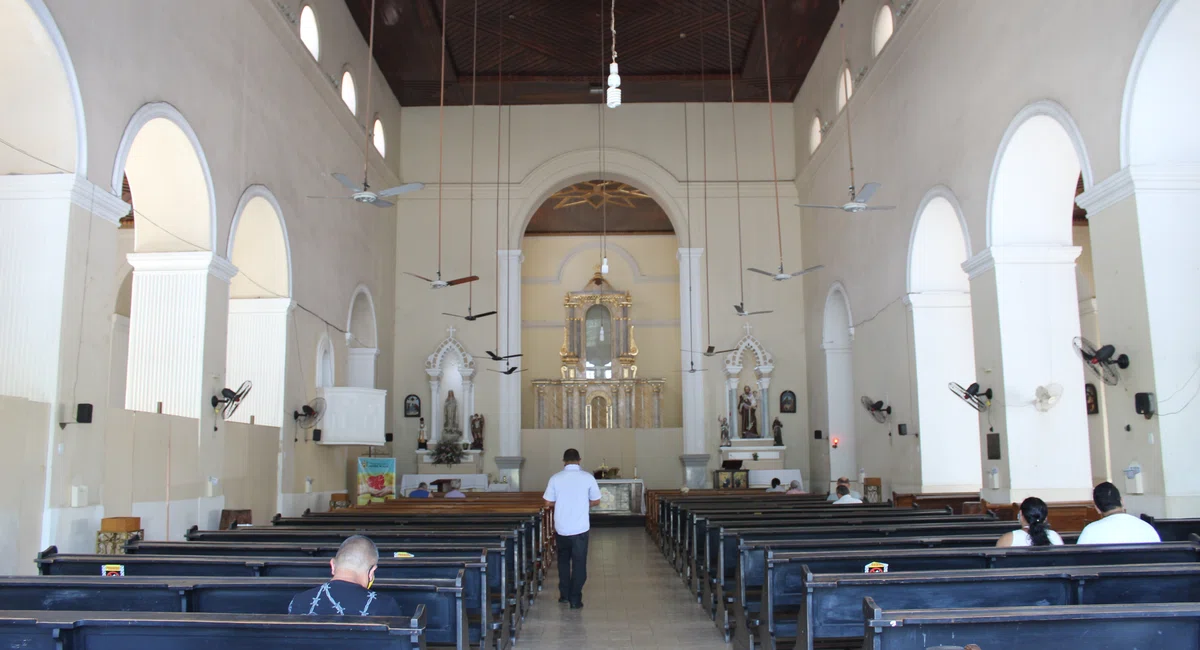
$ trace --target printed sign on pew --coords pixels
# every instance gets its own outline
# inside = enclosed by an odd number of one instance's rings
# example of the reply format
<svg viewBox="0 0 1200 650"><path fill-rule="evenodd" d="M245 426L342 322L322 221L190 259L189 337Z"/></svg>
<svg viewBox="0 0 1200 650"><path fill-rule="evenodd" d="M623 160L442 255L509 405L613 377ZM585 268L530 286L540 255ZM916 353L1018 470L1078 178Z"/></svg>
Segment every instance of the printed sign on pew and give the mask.
<svg viewBox="0 0 1200 650"><path fill-rule="evenodd" d="M125 574L125 566L122 564L106 564L102 566L102 575L106 577L123 577Z"/></svg>
<svg viewBox="0 0 1200 650"><path fill-rule="evenodd" d="M864 567L864 573L888 573L888 564L879 562L871 562Z"/></svg>

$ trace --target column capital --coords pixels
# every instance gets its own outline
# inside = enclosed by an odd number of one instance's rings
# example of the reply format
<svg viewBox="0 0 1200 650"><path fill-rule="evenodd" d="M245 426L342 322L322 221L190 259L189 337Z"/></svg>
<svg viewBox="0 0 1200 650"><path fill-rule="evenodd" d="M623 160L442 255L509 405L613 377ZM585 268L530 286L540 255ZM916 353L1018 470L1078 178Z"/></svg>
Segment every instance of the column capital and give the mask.
<svg viewBox="0 0 1200 650"><path fill-rule="evenodd" d="M496 252L500 259L514 260L519 263L523 263L524 259L523 251L520 249L501 249Z"/></svg>
<svg viewBox="0 0 1200 650"><path fill-rule="evenodd" d="M1136 192L1171 191L1200 191L1200 164L1194 163L1134 165L1122 169L1104 180L1095 184L1077 197L1077 203L1091 215L1099 213L1131 196Z"/></svg>
<svg viewBox="0 0 1200 650"><path fill-rule="evenodd" d="M959 308L971 306L970 294L965 292L923 292L906 294L903 298L903 302L909 310L929 308Z"/></svg>
<svg viewBox="0 0 1200 650"><path fill-rule="evenodd" d="M1083 248L1074 246L1038 246L1003 245L992 246L972 257L962 264L963 269L972 280L1000 265L1073 265Z"/></svg>
<svg viewBox="0 0 1200 650"><path fill-rule="evenodd" d="M518 456L496 456L494 460L499 470L519 470L522 466L525 460L524 457Z"/></svg>
<svg viewBox="0 0 1200 650"><path fill-rule="evenodd" d="M677 252L677 259L689 258L690 259L697 259L701 257L704 251L704 248L679 248Z"/></svg>
<svg viewBox="0 0 1200 650"><path fill-rule="evenodd" d="M131 253L127 255L127 259L136 272L146 273L169 272L192 272L203 271L225 282L229 282L238 273L238 269L227 260L209 251L200 251L196 252L169 252Z"/></svg>
<svg viewBox="0 0 1200 650"><path fill-rule="evenodd" d="M99 187L80 175L68 173L56 174L0 175L0 200L43 200L64 199L115 226L119 225L120 218L128 214L131 206L109 191Z"/></svg>

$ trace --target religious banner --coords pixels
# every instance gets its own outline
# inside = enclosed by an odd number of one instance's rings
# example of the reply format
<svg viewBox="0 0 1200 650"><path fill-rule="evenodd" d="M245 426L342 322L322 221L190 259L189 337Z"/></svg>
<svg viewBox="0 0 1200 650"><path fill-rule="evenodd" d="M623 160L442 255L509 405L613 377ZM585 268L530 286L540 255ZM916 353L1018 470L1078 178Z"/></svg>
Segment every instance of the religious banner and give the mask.
<svg viewBox="0 0 1200 650"><path fill-rule="evenodd" d="M357 504L362 505L395 497L396 491L396 481L395 477L396 463L395 458L385 458L359 457L358 462L358 493Z"/></svg>

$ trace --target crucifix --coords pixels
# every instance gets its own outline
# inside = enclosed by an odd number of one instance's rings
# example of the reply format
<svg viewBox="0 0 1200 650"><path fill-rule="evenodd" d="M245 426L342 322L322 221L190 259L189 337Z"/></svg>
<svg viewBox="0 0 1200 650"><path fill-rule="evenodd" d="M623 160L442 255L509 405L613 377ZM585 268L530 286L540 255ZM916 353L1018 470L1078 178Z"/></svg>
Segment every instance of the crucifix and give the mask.
<svg viewBox="0 0 1200 650"><path fill-rule="evenodd" d="M449 325L447 329L449 339L450 338L454 338L455 334L457 330L453 325Z"/></svg>
<svg viewBox="0 0 1200 650"><path fill-rule="evenodd" d="M751 335L752 326L750 322L745 322L743 327L745 331L747 336Z"/></svg>

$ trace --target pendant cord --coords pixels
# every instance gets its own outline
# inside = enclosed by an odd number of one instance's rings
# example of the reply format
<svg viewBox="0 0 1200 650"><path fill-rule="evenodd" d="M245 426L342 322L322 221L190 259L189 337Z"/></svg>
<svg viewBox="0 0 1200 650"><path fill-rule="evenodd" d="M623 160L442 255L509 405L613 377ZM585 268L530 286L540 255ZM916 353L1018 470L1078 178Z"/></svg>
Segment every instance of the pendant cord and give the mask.
<svg viewBox="0 0 1200 650"><path fill-rule="evenodd" d="M704 225L704 250L706 293L705 301L706 313L706 337L711 345L711 281L709 260L710 256L708 237L707 188L707 132L706 109L705 54L705 35L706 31L703 25L703 5L700 3L701 11L700 62L702 142L703 182L703 194L702 205Z"/></svg>
<svg viewBox="0 0 1200 650"><path fill-rule="evenodd" d="M850 89L848 84L849 64L846 54L846 43L844 23L839 22L839 28L841 39L842 58L845 66L840 83L845 102L844 110L846 115L847 129L848 157L850 176L850 201L854 199L856 192L855 171L853 158L852 135L849 100L850 96Z"/></svg>
<svg viewBox="0 0 1200 650"><path fill-rule="evenodd" d="M511 157L512 153L511 126L512 110L509 106L507 117L507 152L506 175L506 237L511 243ZM511 318L512 310L512 295L514 291L510 289L506 298L506 307L510 317L509 325L507 329L506 346L504 356L511 354L512 322ZM511 256L507 267L510 275L512 271L512 261ZM519 274L515 281L519 285L521 279ZM511 362L506 360L506 368L511 366ZM520 313L517 317L518 325L520 322Z"/></svg>
<svg viewBox="0 0 1200 650"><path fill-rule="evenodd" d="M474 177L475 130L477 75L478 16L478 0L474 0L472 68L471 115L471 126L470 135L471 139L470 154L469 191L469 265L468 276L474 276L473 265L474 257L473 253L474 233ZM468 316L472 315L473 303L473 290L474 282L468 282Z"/></svg>
<svg viewBox="0 0 1200 650"><path fill-rule="evenodd" d="M684 179L685 191L685 206L687 237L687 256L679 261L687 264L688 292L688 307L689 339L686 343L688 352L690 367L694 369L695 357L695 351L690 349L694 347L695 339L694 330L695 324L692 307L693 303L694 279L691 273L692 265L690 260L693 253L692 244L690 178L690 148L688 104L683 102L683 127L685 147L685 175Z"/></svg>
<svg viewBox="0 0 1200 650"><path fill-rule="evenodd" d="M500 190L502 150L503 80L504 41L504 11L500 15L498 77L497 90L497 155L496 178L495 207L496 276L495 289L495 302L497 310L499 310L499 291L501 270L500 257ZM498 353L500 350L500 318L508 315L497 315L495 331L495 346Z"/></svg>
<svg viewBox="0 0 1200 650"><path fill-rule="evenodd" d="M600 195L602 216L601 256L602 271L604 260L607 256L607 196L606 185L607 181L604 175L605 167L605 154L604 119L605 97L603 90L605 81L605 55L606 49L604 39L605 26L603 18L604 0L600 0L600 31L601 73L600 82L601 90L598 107L598 136L600 179ZM615 42L615 23L613 29L613 61L616 61ZM614 11L615 13L615 0L613 0Z"/></svg>
<svg viewBox="0 0 1200 650"><path fill-rule="evenodd" d="M373 52L376 0L371 1L371 14L369 22L368 54L367 59L366 90L366 108L365 113L367 122L366 133L366 139L364 151L363 190L369 189L368 184L369 152L372 142L374 126L370 111L373 64Z"/></svg>
<svg viewBox="0 0 1200 650"><path fill-rule="evenodd" d="M730 97L731 107L731 119L733 142L736 206L737 206L738 254L738 270L741 304L744 305L744 287L742 227L742 216L740 196L740 176L737 137L736 112L736 97L734 85L734 71L732 55L732 34L730 1L726 0L727 35Z"/></svg>
<svg viewBox="0 0 1200 650"><path fill-rule="evenodd" d="M439 84L440 88L439 95L439 159L438 182L438 241L437 264L437 279L441 280L442 260L442 243L443 198L444 122L445 68L447 0L442 1L442 37L441 42L442 48Z"/></svg>
<svg viewBox="0 0 1200 650"><path fill-rule="evenodd" d="M774 189L776 214L777 218L777 231L780 272L783 273L783 247L777 159L774 129L772 80L769 49L770 45L768 30L767 11L766 0L761 0L762 14L763 40L767 82L768 108L771 148L773 172L772 182Z"/></svg>

